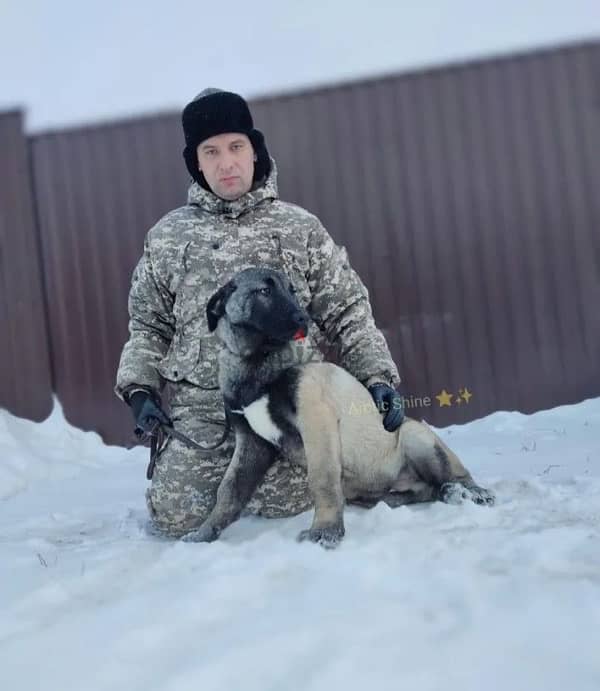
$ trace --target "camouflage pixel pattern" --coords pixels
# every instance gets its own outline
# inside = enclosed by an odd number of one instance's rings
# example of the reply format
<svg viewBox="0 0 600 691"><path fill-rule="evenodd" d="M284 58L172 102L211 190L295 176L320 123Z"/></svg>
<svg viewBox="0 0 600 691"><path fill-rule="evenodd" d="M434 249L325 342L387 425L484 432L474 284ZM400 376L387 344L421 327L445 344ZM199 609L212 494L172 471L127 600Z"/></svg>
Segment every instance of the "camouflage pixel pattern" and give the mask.
<svg viewBox="0 0 600 691"><path fill-rule="evenodd" d="M252 266L268 266L285 272L295 286L299 301L313 319L305 344L317 360L323 359L322 350L335 351L337 362L367 386L377 380L395 385L401 381L384 338L374 323L366 287L351 267L345 249L336 245L317 218L302 208L278 199L275 164L272 160L272 172L263 184L234 201L222 200L193 182L188 190L188 204L166 214L146 235L143 254L134 271L129 297L130 337L123 349L117 375L116 393L122 398L135 387L146 387L158 393L169 384L172 406L182 405L181 396L187 397L187 404L203 410L208 417L224 417L223 404L218 394L217 373L218 341L208 330L205 310L209 297L239 271ZM196 462L172 441L173 449L164 451L162 470L155 472L150 493L161 507L166 505L162 498L167 494L181 506L195 503L205 505L195 494L200 486L186 480ZM190 436L199 440L208 431L190 418ZM218 475L205 470L210 497ZM194 496L178 499L178 495L188 489ZM287 494L292 490L284 485L280 488ZM299 512L289 503L290 514Z"/></svg>
<svg viewBox="0 0 600 691"><path fill-rule="evenodd" d="M177 538L199 527L215 504L217 490L233 454L234 448L234 436L232 432L224 444L209 454L205 454L171 438L157 460L151 485L146 491L146 502L153 524L161 533ZM296 514L313 507L304 469L282 458L278 458L256 490L244 512L267 517L284 517ZM215 415L211 415L204 406L188 405L171 407L171 415L176 429L202 444L213 445L222 437L223 427L203 420L220 419Z"/></svg>

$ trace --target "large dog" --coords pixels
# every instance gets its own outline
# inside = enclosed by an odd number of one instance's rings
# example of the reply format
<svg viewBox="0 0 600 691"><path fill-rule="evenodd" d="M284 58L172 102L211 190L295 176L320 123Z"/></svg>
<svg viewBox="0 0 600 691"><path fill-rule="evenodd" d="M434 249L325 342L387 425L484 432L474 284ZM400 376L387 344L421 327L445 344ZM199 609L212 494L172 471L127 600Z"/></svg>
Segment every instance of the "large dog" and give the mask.
<svg viewBox="0 0 600 691"><path fill-rule="evenodd" d="M308 481L315 507L312 528L301 532L298 539L309 539L326 547L336 546L344 534L343 512L345 500L369 507L382 500L392 507L436 499L455 504L467 498L479 504L493 504L493 493L478 486L455 454L423 423L407 418L396 432L390 433L383 428L381 415L366 388L344 369L327 362L304 362L295 339L306 333L308 318L295 297L292 285L282 273L269 269L250 268L239 273L212 296L207 305L208 326L222 342L219 357L219 384L236 438L235 453L218 490L216 504L202 525L183 539L191 541L212 541L239 515L279 451L307 468Z"/></svg>

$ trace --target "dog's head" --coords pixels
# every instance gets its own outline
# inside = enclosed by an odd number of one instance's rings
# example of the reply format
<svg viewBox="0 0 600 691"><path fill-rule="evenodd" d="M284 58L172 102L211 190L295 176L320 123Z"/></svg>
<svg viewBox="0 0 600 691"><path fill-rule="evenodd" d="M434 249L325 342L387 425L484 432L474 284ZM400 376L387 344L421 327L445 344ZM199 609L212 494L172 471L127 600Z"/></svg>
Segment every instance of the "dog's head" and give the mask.
<svg viewBox="0 0 600 691"><path fill-rule="evenodd" d="M272 346L283 345L295 338L300 338L306 335L309 317L299 304L292 284L284 274L276 270L265 268L249 268L238 273L212 296L207 303L207 319L209 331L213 332L219 327L217 334L231 347L233 338L236 343L235 351L248 353L263 346Z"/></svg>

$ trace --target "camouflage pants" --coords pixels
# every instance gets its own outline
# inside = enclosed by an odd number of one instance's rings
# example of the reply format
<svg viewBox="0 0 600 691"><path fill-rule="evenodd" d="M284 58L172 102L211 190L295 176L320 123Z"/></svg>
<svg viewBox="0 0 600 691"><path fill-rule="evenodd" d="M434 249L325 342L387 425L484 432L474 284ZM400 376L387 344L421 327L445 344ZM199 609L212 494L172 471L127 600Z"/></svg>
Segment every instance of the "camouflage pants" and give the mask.
<svg viewBox="0 0 600 691"><path fill-rule="evenodd" d="M203 453L193 449L181 442L171 438L157 460L151 485L146 491L146 501L154 525L159 531L174 537L178 537L198 527L204 520L215 503L217 489L232 457L235 445L233 431L224 444L210 453ZM267 517L283 517L297 514L310 508L312 504L308 488L305 470L279 456L255 491L245 511ZM184 405L177 404L177 399L195 397L192 387L188 386L171 402L171 416L175 429L201 444L212 445L219 440L223 432L223 426L201 420L223 420L223 411L216 397L207 400L207 396Z"/></svg>

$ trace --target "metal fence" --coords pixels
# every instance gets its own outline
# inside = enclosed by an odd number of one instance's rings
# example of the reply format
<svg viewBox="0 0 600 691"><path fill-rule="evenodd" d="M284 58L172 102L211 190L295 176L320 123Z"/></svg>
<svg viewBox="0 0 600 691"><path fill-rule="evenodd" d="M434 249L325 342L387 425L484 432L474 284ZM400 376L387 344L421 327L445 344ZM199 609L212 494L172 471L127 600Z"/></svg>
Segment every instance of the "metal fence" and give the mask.
<svg viewBox="0 0 600 691"><path fill-rule="evenodd" d="M255 101L251 109L278 164L281 196L316 213L337 241L347 246L352 262L370 290L376 320L387 337L404 381L410 412L440 426L469 420L499 409L534 411L600 394L600 200L600 41L365 81ZM19 194L3 193L2 241L12 244L10 214L21 208L14 233L32 238L35 216L42 268L27 246L8 245L20 255L5 277L6 249L2 249L3 291L0 301L9 326L11 348L3 343L1 406L38 418L47 408L49 374L69 420L81 427L99 431L107 442L131 442L129 414L111 393L115 371L127 330L126 301L131 271L141 252L144 233L163 213L185 202L187 175L180 155L183 143L178 114L167 115L30 136L31 177L13 175ZM16 313L24 282L32 308L24 323ZM21 343L27 343L38 367L20 368ZM37 390L42 405L27 410L27 396L15 392ZM13 169L3 150L0 169L5 180ZM6 118L0 120L0 140L19 138L4 127ZM43 275L44 292L37 288Z"/></svg>
<svg viewBox="0 0 600 691"><path fill-rule="evenodd" d="M44 419L52 410L51 364L39 246L35 225L35 208L30 181L27 142L22 134L22 115L17 112L0 113L0 365L0 407L7 407L15 414L39 421Z"/></svg>

